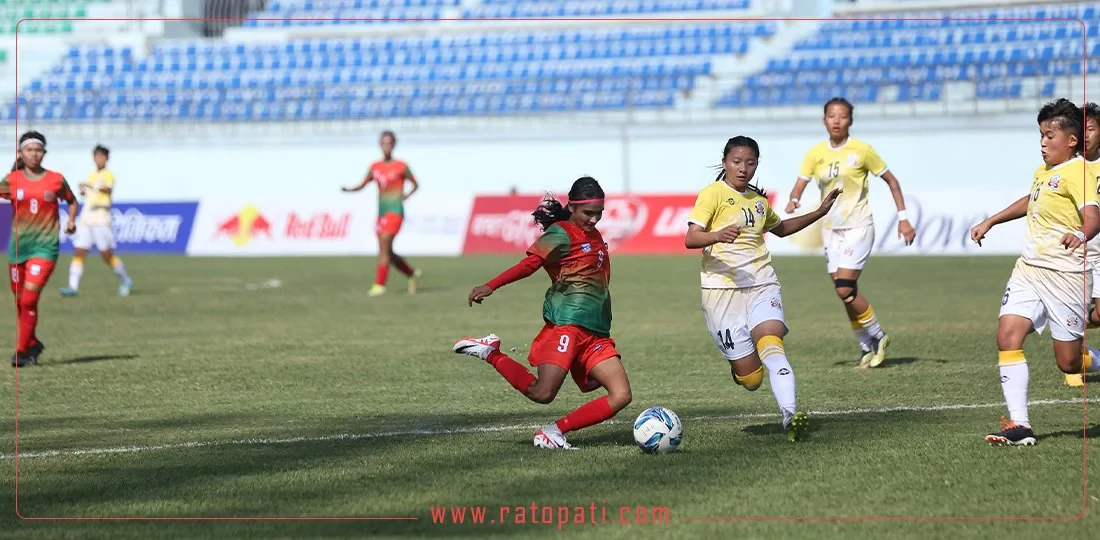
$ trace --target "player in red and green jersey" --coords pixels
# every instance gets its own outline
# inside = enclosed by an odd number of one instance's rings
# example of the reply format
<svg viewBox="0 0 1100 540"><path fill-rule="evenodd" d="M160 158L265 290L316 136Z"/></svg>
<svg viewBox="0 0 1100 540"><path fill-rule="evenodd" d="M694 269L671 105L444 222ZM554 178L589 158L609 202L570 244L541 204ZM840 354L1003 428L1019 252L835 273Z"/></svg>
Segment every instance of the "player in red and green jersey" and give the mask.
<svg viewBox="0 0 1100 540"><path fill-rule="evenodd" d="M393 159L392 155L396 142L396 135L391 131L384 131L380 137L380 147L383 153L383 160L373 163L361 184L353 188L341 188L346 192L358 192L373 180L377 183L379 190L379 207L376 230L379 242L379 253L375 284L371 288L369 292L370 296L379 296L385 293L389 267L391 263L409 279L408 292L415 295L421 275L421 271L410 266L404 258L396 254L393 249L393 242L403 223L404 209L404 201L417 191L418 184L409 167L404 161ZM412 184L412 189L406 194L404 190L406 181Z"/></svg>
<svg viewBox="0 0 1100 540"><path fill-rule="evenodd" d="M551 280L543 305L544 327L532 342L528 360L538 371L533 376L526 367L500 352L501 340L494 333L479 339L465 338L455 343L453 352L482 358L491 365L515 388L532 401L545 404L553 401L568 373L582 392L591 392L603 386L609 395L588 402L569 414L537 431L533 440L536 447L572 449L563 434L606 421L629 404L632 398L629 382L614 341L611 337L610 265L607 246L596 226L604 211L604 191L592 177L583 177L574 182L566 206L552 198L545 199L532 215L543 233L528 250L525 259L489 282L474 288L468 296L469 306L481 302L502 286L532 275L540 268L545 268Z"/></svg>
<svg viewBox="0 0 1100 540"><path fill-rule="evenodd" d="M11 363L16 367L34 364L45 347L35 334L38 317L38 302L41 291L47 283L58 259L60 230L59 215L59 199L68 203L68 220L65 231L70 234L75 231L75 221L78 209L75 197L64 177L59 173L42 168L41 164L46 152L46 139L41 133L30 131L21 136L19 142L19 157L12 171L0 181L0 198L10 200L13 206L12 233L8 250L11 287L16 300L18 319L17 347Z"/></svg>

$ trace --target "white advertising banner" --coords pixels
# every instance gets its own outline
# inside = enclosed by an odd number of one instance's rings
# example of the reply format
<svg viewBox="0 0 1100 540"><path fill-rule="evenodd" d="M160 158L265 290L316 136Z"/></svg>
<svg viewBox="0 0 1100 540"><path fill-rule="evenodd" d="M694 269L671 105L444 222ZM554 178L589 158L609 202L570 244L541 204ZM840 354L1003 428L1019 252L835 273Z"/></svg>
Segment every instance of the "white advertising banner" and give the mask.
<svg viewBox="0 0 1100 540"><path fill-rule="evenodd" d="M243 256L374 255L378 250L375 227L377 217L376 204L367 203L362 199L336 194L330 197L297 199L293 196L273 197L269 195L246 198L207 199L200 202L188 249L190 256ZM457 255L460 251L470 204L469 198L440 198L436 200L417 194L407 207L403 226L395 242L395 250L402 254L419 255Z"/></svg>

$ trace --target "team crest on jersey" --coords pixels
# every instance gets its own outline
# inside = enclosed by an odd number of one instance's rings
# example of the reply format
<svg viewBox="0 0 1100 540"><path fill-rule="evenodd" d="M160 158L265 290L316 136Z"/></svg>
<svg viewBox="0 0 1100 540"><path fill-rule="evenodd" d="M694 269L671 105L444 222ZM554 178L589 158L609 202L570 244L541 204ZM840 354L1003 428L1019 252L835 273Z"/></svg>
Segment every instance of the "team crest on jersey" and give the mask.
<svg viewBox="0 0 1100 540"><path fill-rule="evenodd" d="M762 216L765 215L765 207L763 201L762 201L757 200L755 204L755 209L756 213Z"/></svg>
<svg viewBox="0 0 1100 540"><path fill-rule="evenodd" d="M39 276L42 271L41 265L37 264L32 264L28 266L29 275L35 276Z"/></svg>
<svg viewBox="0 0 1100 540"><path fill-rule="evenodd" d="M592 251L592 247L590 243L586 242L580 245L582 253L588 253Z"/></svg>
<svg viewBox="0 0 1100 540"><path fill-rule="evenodd" d="M848 153L846 160L846 165L849 167L856 167L858 164L858 155L854 153Z"/></svg>
<svg viewBox="0 0 1100 540"><path fill-rule="evenodd" d="M55 193L50 191L46 191L43 196L44 201L47 202L53 202L55 199Z"/></svg>
<svg viewBox="0 0 1100 540"><path fill-rule="evenodd" d="M1060 185L1060 181L1061 179L1060 174L1054 174L1050 179L1047 184L1049 189L1054 190L1058 190Z"/></svg>

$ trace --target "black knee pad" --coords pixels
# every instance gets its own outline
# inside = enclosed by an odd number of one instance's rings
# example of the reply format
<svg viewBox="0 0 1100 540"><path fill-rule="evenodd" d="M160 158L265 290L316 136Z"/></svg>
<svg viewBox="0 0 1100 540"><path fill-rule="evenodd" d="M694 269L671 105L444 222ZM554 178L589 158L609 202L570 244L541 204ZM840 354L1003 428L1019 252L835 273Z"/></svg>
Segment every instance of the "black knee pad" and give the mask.
<svg viewBox="0 0 1100 540"><path fill-rule="evenodd" d="M855 300L858 292L858 285L856 280L844 279L835 279L834 284L836 289L850 288L851 292L842 298L843 302L846 304L850 303Z"/></svg>

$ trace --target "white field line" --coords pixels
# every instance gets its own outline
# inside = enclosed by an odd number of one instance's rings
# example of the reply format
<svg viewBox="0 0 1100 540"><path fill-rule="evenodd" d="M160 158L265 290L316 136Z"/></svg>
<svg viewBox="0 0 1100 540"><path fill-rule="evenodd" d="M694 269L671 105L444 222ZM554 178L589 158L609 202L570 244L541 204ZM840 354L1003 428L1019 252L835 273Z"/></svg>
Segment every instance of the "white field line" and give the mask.
<svg viewBox="0 0 1100 540"><path fill-rule="evenodd" d="M272 289L281 287L283 283L278 279L271 279L260 282L244 282L238 279L230 281L222 279L220 282L208 283L201 285L173 286L167 289L167 292L171 294L187 294L195 292L230 292L253 291L265 289Z"/></svg>
<svg viewBox="0 0 1100 540"><path fill-rule="evenodd" d="M273 445L335 441L349 441L380 438L438 436L532 430L543 426L542 425L475 426L449 429L414 429L373 433L349 433L315 436L304 436L284 438L257 438L226 440L191 441L176 443L84 449L19 452L20 459L60 457L76 457L141 453L165 450L247 445ZM1003 403L988 403L984 404L957 404L926 406L898 406L878 408L863 408L811 411L806 412L811 416L840 416L902 412L934 412L1005 407ZM684 422L767 418L778 418L778 413L743 413L745 414L685 417ZM1030 401L1029 406L1081 404L1084 400L1080 398ZM12 460L16 456L11 453L0 454L0 460ZM625 424L630 422L612 420L608 424ZM1089 402L1098 402L1095 398Z"/></svg>

